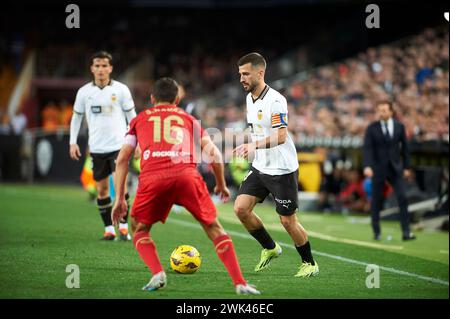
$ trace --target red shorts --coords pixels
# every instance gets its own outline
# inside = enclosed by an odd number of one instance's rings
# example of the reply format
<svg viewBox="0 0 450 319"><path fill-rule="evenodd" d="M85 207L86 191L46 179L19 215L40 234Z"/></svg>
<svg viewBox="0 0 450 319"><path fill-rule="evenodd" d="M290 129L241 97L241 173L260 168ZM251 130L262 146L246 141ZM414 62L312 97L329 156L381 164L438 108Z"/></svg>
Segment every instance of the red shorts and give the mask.
<svg viewBox="0 0 450 319"><path fill-rule="evenodd" d="M131 215L136 221L144 224L151 225L159 221L165 223L173 204L176 204L184 207L201 223L205 225L211 224L217 218L217 211L210 197L205 182L199 173L189 174L159 178L152 181L146 181L143 185L139 184L132 210Z"/></svg>

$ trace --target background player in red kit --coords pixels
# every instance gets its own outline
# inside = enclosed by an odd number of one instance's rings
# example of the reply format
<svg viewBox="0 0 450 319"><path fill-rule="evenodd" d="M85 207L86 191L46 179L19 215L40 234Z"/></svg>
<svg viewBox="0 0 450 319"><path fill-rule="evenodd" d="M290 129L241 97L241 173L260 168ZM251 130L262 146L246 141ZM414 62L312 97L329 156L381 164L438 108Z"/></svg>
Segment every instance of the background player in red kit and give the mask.
<svg viewBox="0 0 450 319"><path fill-rule="evenodd" d="M151 226L158 221L165 222L173 204L184 206L200 223L208 236L213 242L218 256L225 266L232 279L237 294L259 294L260 292L246 282L242 275L231 238L226 233L217 219L216 209L210 198L207 188L201 176L196 169L196 164L199 159L195 152L198 148L211 159L216 180L215 193L220 195L225 202L229 197L229 191L226 187L221 153L196 119L177 106L178 100L178 83L170 78L162 78L155 83L151 101L154 106L142 112L131 122L126 141L119 154L116 165L116 184L117 200L112 212L112 219L115 224L126 214L127 208L124 191L129 161L138 143L141 150L141 170L137 192L131 215L134 246L142 259L149 268L153 276L150 281L143 289L151 291L167 286L167 278L159 259L155 244L150 235Z"/></svg>

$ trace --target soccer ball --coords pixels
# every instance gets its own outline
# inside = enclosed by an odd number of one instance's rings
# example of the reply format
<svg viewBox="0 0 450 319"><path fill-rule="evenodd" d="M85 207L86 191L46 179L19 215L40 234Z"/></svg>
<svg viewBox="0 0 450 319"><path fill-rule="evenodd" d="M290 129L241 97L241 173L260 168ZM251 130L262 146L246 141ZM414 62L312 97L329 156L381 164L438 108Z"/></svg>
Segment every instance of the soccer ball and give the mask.
<svg viewBox="0 0 450 319"><path fill-rule="evenodd" d="M197 271L201 264L201 259L200 254L196 248L192 246L186 245L182 245L175 248L170 257L170 263L171 267L175 272L185 274L191 274Z"/></svg>

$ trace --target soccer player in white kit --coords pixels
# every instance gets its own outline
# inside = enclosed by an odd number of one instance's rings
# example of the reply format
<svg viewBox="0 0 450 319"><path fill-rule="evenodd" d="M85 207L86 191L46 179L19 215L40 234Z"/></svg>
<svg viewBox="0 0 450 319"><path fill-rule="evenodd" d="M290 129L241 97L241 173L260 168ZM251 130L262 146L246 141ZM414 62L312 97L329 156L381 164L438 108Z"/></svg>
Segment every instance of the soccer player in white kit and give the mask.
<svg viewBox="0 0 450 319"><path fill-rule="evenodd" d="M250 234L263 246L260 261L255 267L255 271L260 271L268 268L272 260L280 255L282 250L279 244L275 242L265 229L262 221L253 211L256 204L263 201L268 195L272 194L281 223L291 237L302 260L299 270L294 276L299 277L308 277L318 275L319 269L317 262L313 259L311 248L306 231L298 222L296 214L298 210L298 162L296 148L288 132L287 102L284 96L267 85L264 80L266 65L265 59L259 53L251 53L242 57L238 62L240 80L245 91L250 93L246 97L247 113L247 120L251 135L252 142L238 146L233 152L236 156L247 158L254 153L254 159L250 170L241 185L234 206L235 213Z"/></svg>
<svg viewBox="0 0 450 319"><path fill-rule="evenodd" d="M77 144L77 138L82 121L82 116L86 115L89 134L88 144L93 165L93 173L97 191L97 203L105 228L102 240L116 240L116 232L111 220L112 202L109 191L109 176L115 172L115 162L118 154L124 143L127 130L127 124L136 116L135 107L129 88L124 84L112 79L110 75L113 69L113 63L112 56L103 50L94 54L91 58L90 69L94 79L79 89L76 96L70 128L70 157L74 160L78 160L81 156L80 148ZM130 240L127 221L128 213L119 224L119 239L124 240ZM125 196L129 200L128 192Z"/></svg>

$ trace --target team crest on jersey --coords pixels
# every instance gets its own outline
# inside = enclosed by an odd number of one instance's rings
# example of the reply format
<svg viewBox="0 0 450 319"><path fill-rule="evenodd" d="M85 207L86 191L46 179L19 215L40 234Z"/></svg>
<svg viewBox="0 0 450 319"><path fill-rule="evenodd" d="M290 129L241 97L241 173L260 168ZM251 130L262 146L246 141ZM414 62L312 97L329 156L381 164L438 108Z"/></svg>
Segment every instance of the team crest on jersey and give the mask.
<svg viewBox="0 0 450 319"><path fill-rule="evenodd" d="M260 136L264 136L264 131L263 126L259 125L260 124L256 124L254 125L253 126L253 133Z"/></svg>
<svg viewBox="0 0 450 319"><path fill-rule="evenodd" d="M257 114L257 116L258 120L262 120L263 116L263 114L262 110L259 110Z"/></svg>
<svg viewBox="0 0 450 319"><path fill-rule="evenodd" d="M112 94L111 97L112 102L116 102L117 98L116 94Z"/></svg>

